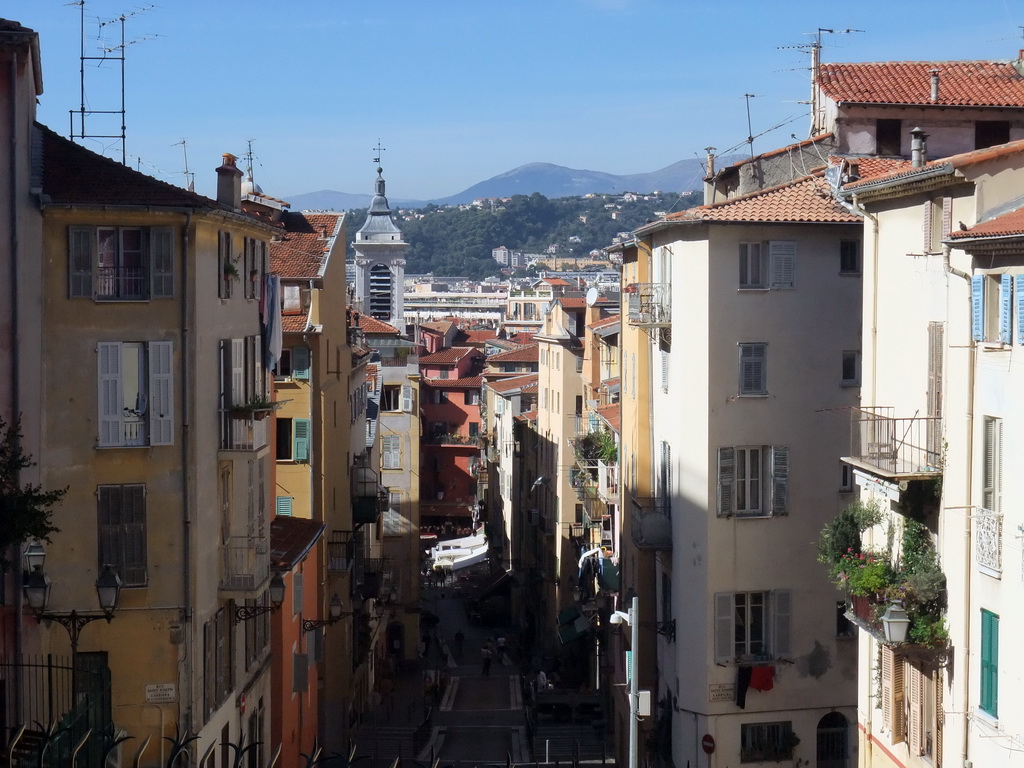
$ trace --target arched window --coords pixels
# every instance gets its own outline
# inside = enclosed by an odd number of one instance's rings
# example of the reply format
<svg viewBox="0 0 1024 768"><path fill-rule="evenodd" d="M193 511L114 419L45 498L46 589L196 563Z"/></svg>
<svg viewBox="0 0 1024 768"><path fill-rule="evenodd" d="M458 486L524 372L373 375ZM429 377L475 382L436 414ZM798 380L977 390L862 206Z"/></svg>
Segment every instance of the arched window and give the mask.
<svg viewBox="0 0 1024 768"><path fill-rule="evenodd" d="M823 716L819 721L816 731L816 742L817 768L848 768L848 721L841 713L833 711Z"/></svg>

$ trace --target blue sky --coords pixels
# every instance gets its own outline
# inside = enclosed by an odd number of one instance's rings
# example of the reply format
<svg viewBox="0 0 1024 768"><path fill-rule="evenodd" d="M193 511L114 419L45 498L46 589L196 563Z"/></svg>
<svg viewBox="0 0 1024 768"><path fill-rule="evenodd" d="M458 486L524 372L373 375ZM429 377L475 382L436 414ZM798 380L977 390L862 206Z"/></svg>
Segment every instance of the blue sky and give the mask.
<svg viewBox="0 0 1024 768"><path fill-rule="evenodd" d="M147 7L126 22L127 51L126 98L129 164L161 179L183 184L182 138L199 193L212 194L221 152L246 153L246 139L253 139L256 179L267 194L280 197L326 189L357 193L373 191L375 147L379 137L390 197L426 199L454 194L477 182L534 161L620 174L653 171L714 146L723 151L742 143L747 135L746 92L755 135L781 122L785 125L755 140L754 151L764 151L807 136L808 56L803 50L819 27L865 31L823 36L824 61L1010 59L1023 47L1024 6L1013 0L935 0L927 4L870 0L847 3L780 0L430 0L154 0L86 0L86 56L101 56L98 21ZM63 135L69 134L69 110L79 108L80 8L67 0L6 0L0 13L40 32L44 83L38 119ZM86 71L87 109L119 109L119 68L90 61ZM120 159L119 141L87 141L89 147ZM107 41L120 42L120 24L103 27ZM99 133L117 133L95 118L86 128Z"/></svg>

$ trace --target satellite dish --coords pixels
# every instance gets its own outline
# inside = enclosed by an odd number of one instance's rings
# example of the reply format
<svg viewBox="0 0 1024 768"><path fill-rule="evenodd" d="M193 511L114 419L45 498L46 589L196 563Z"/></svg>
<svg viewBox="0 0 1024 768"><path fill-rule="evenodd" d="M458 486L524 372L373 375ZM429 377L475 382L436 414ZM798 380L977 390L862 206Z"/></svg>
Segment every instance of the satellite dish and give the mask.
<svg viewBox="0 0 1024 768"><path fill-rule="evenodd" d="M594 306L597 301L599 296L599 292L596 287L592 287L587 290L586 296L586 302L588 306Z"/></svg>

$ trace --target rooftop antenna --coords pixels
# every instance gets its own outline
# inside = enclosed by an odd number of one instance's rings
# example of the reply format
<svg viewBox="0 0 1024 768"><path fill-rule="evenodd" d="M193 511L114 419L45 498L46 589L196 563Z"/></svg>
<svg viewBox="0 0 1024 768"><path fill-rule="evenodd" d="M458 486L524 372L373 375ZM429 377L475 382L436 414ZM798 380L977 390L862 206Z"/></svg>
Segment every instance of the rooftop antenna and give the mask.
<svg viewBox="0 0 1024 768"><path fill-rule="evenodd" d="M255 185L253 173L253 157L252 144L254 140L253 138L246 138L247 146L246 160L247 168L247 179L253 186L253 191L255 191Z"/></svg>
<svg viewBox="0 0 1024 768"><path fill-rule="evenodd" d="M751 116L750 111L750 99L758 97L758 95L747 93L744 96L746 103L746 108L748 128L748 136L746 140L750 154L752 160L754 156L753 143L755 137L752 132Z"/></svg>
<svg viewBox="0 0 1024 768"><path fill-rule="evenodd" d="M184 169L183 174L185 178L186 184L189 191L194 191L194 180L195 174L189 170L187 155L187 142L183 137L181 140L173 145L172 146L182 145L184 162Z"/></svg>
<svg viewBox="0 0 1024 768"><path fill-rule="evenodd" d="M119 139L121 144L122 163L127 165L126 141L125 77L125 51L128 46L140 42L147 38L125 41L125 23L129 19L155 7L151 4L106 21L98 20L97 42L103 56L87 56L85 45L85 10L86 0L75 0L68 5L78 5L80 13L80 105L78 110L69 110L70 135L72 139ZM114 110L86 109L86 93L85 70L87 61L106 62L115 62L120 69L120 109ZM120 115L120 134L88 133L86 127L86 117L96 115ZM108 46L103 44L100 34L104 28L115 23L120 24L120 42ZM78 124L76 129L76 114Z"/></svg>
<svg viewBox="0 0 1024 768"><path fill-rule="evenodd" d="M819 79L822 42L822 34L829 34L841 35L866 32L861 29L835 29L818 27L816 32L804 34L814 35L814 40L809 44L802 44L790 46L779 46L780 49L796 49L809 52L811 61L810 65L811 77L811 120L810 135L814 136L825 131L825 127L820 112L820 108L817 85Z"/></svg>

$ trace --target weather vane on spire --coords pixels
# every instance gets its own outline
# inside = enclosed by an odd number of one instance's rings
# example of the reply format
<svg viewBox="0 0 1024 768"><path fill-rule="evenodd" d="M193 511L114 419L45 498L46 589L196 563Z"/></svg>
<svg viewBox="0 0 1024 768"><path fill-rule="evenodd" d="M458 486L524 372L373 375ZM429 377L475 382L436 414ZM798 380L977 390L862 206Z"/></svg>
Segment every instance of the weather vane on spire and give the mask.
<svg viewBox="0 0 1024 768"><path fill-rule="evenodd" d="M374 158L373 162L378 165L381 163L381 153L387 150L381 146L380 139L378 139L378 143L374 150L377 156Z"/></svg>

